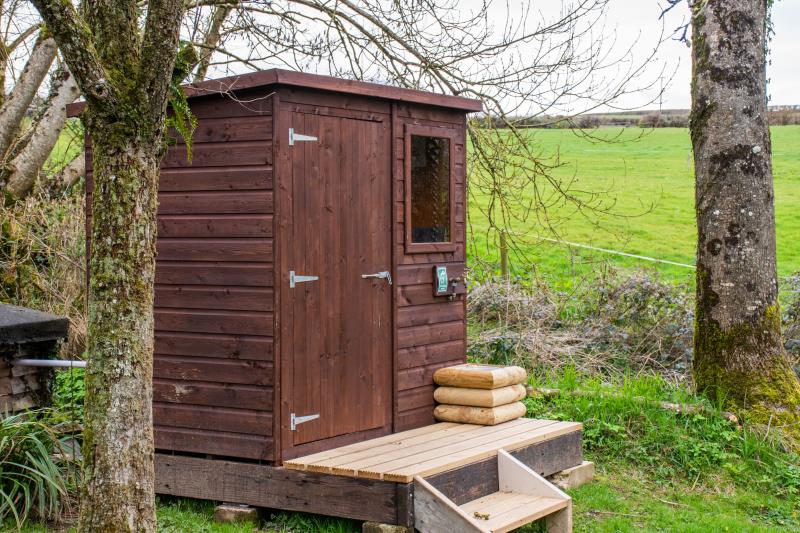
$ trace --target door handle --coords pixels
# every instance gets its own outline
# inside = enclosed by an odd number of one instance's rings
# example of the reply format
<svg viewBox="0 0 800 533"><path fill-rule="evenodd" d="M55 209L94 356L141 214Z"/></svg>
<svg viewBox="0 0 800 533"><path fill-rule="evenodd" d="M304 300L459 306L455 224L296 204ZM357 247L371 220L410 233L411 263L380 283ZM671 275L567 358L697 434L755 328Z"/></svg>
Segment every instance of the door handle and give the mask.
<svg viewBox="0 0 800 533"><path fill-rule="evenodd" d="M369 274L362 274L361 277L365 279L370 278L386 279L389 285L392 285L392 280L390 271L382 271L377 273Z"/></svg>

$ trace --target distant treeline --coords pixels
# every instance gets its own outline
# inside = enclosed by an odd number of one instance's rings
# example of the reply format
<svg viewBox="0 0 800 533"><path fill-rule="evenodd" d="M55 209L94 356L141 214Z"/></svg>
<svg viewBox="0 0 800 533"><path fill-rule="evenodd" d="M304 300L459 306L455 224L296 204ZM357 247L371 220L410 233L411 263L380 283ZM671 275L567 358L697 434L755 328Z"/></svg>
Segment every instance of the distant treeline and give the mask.
<svg viewBox="0 0 800 533"><path fill-rule="evenodd" d="M583 128L588 129L607 126L626 127L658 128L665 127L689 127L689 110L681 109L674 110L646 111L636 111L613 113L596 113L580 115L572 117L560 116L544 116L514 119L514 123L519 127L553 129ZM769 125L800 125L800 105L798 106L770 106L768 114ZM494 125L501 128L505 125L499 120L494 119Z"/></svg>

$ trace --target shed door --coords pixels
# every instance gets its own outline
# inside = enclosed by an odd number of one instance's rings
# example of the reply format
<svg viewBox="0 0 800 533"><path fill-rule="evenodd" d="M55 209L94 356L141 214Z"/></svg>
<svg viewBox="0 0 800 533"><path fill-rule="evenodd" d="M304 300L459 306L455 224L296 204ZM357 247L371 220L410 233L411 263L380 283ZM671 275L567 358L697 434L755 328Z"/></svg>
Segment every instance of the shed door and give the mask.
<svg viewBox="0 0 800 533"><path fill-rule="evenodd" d="M281 228L286 270L294 272L296 286L287 288L291 280L284 274L284 318L282 347L284 370L283 409L284 446L292 447L317 441L312 450L326 447L323 440L348 435L390 427L392 396L392 324L390 279L362 276L391 271L391 184L389 122L294 112L283 110L280 125L293 128L293 146L288 131L282 131L284 156L282 202L292 210L282 216L288 227ZM342 437L329 442L330 448L349 439ZM293 414L296 427L290 428Z"/></svg>

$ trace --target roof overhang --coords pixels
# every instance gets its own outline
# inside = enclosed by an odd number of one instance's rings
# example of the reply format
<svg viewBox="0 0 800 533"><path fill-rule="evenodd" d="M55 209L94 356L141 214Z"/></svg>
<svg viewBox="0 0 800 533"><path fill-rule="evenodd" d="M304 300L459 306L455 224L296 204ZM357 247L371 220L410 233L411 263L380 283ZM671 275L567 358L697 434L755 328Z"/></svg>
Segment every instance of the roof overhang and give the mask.
<svg viewBox="0 0 800 533"><path fill-rule="evenodd" d="M372 83L279 69L266 70L184 85L184 89L188 98L222 94L229 94L248 89L271 86L290 86L371 97L403 102L441 107L467 112L480 112L483 108L481 100L396 87ZM67 106L67 114L71 117L77 116L84 108L86 102L76 102Z"/></svg>

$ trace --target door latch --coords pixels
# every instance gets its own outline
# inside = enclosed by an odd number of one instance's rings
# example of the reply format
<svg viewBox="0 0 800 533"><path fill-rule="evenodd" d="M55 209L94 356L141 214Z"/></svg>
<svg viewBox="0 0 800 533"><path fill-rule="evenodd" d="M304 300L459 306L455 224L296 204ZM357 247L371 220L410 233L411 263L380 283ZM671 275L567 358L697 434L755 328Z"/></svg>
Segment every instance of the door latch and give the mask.
<svg viewBox="0 0 800 533"><path fill-rule="evenodd" d="M289 271L289 284L290 288L295 288L296 284L305 282L316 281L320 278L316 276L296 275L294 271Z"/></svg>
<svg viewBox="0 0 800 533"><path fill-rule="evenodd" d="M295 133L294 128L289 128L289 146L294 146L295 142L306 141L316 141L319 139L315 136L307 135Z"/></svg>
<svg viewBox="0 0 800 533"><path fill-rule="evenodd" d="M373 278L386 279L389 285L392 285L392 280L390 271L382 271L377 273L369 274L362 274L361 277L365 279L369 278Z"/></svg>
<svg viewBox="0 0 800 533"><path fill-rule="evenodd" d="M320 418L320 414L315 414L303 416L296 416L293 412L290 415L290 427L292 431L296 431L297 425L311 421Z"/></svg>

